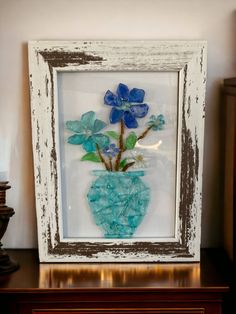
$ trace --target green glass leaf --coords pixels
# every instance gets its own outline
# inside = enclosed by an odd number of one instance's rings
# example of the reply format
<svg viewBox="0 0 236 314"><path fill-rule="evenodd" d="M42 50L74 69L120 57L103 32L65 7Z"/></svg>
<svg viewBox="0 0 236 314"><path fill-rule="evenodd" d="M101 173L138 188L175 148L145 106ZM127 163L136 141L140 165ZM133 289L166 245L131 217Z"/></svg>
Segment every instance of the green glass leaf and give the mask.
<svg viewBox="0 0 236 314"><path fill-rule="evenodd" d="M81 161L88 161L97 162L101 162L100 157L96 154L94 152L90 152L86 154L81 158Z"/></svg>
<svg viewBox="0 0 236 314"><path fill-rule="evenodd" d="M99 132L100 131L104 128L105 128L107 124L101 120L97 119L96 119L94 123L92 132L95 133Z"/></svg>
<svg viewBox="0 0 236 314"><path fill-rule="evenodd" d="M70 136L67 141L69 143L75 145L81 145L86 140L86 136L82 134L75 134L71 136Z"/></svg>
<svg viewBox="0 0 236 314"><path fill-rule="evenodd" d="M133 132L131 132L128 136L125 141L125 148L128 150L130 150L134 148L137 141L137 135Z"/></svg>
<svg viewBox="0 0 236 314"><path fill-rule="evenodd" d="M124 168L125 164L126 166L127 160L126 158L121 161L119 166L121 169Z"/></svg>
<svg viewBox="0 0 236 314"><path fill-rule="evenodd" d="M92 135L92 138L95 143L99 145L99 148L104 148L104 147L109 145L110 141L109 137L107 135L99 134L94 134L96 135Z"/></svg>
<svg viewBox="0 0 236 314"><path fill-rule="evenodd" d="M107 131L106 134L115 140L118 140L119 138L120 137L118 133L114 131Z"/></svg>
<svg viewBox="0 0 236 314"><path fill-rule="evenodd" d="M73 121L67 121L66 123L66 127L67 129L76 133L80 133L83 132L83 127L81 122L77 120Z"/></svg>
<svg viewBox="0 0 236 314"><path fill-rule="evenodd" d="M117 132L113 131L107 131L106 134L112 138L116 140L120 139L119 138L119 134Z"/></svg>

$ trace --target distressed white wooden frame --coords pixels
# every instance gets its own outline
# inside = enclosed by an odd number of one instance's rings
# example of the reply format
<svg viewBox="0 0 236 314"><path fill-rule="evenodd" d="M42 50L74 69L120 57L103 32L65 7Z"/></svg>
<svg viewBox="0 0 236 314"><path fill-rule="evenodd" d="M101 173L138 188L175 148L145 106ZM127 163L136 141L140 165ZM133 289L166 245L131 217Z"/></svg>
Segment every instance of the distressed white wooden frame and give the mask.
<svg viewBox="0 0 236 314"><path fill-rule="evenodd" d="M199 261L200 257L202 175L205 104L206 62L206 42L201 41L69 41L40 41L29 43L29 68L31 99L33 147L34 161L35 191L38 233L39 254L41 262L118 262ZM63 238L62 229L61 187L58 118L57 81L57 73L61 71L158 71L178 72L179 81L178 110L176 205L176 225L174 238L164 241L142 239L126 240L115 239L111 241L104 239L93 239L89 241L73 241Z"/></svg>

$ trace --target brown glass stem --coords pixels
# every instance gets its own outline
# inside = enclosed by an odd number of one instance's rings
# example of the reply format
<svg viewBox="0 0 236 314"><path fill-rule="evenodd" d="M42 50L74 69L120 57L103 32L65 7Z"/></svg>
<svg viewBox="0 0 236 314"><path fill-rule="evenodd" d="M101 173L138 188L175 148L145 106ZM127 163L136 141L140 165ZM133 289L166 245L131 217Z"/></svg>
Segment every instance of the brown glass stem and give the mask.
<svg viewBox="0 0 236 314"><path fill-rule="evenodd" d="M120 124L120 128L119 145L119 152L117 156L117 158L115 164L115 171L119 171L119 167L121 159L122 153L126 151L126 149L124 146L124 124L123 120L121 120ZM149 126L137 139L137 141L144 138L152 128L152 126ZM123 172L127 171L127 169L131 167L135 162L129 162L122 170Z"/></svg>
<svg viewBox="0 0 236 314"><path fill-rule="evenodd" d="M122 172L126 172L128 168L129 168L135 164L135 162L131 162L127 164L123 167Z"/></svg>
<svg viewBox="0 0 236 314"><path fill-rule="evenodd" d="M109 166L104 158L101 153L100 148L99 150L99 146L100 145L96 144L96 147L98 155L102 163L104 163L106 170L111 171L110 167Z"/></svg>
<svg viewBox="0 0 236 314"><path fill-rule="evenodd" d="M122 154L124 151L124 142L123 138L124 134L124 123L122 119L120 122L120 128L119 145L119 152L117 156L117 158L115 164L115 171L119 171L119 167L121 159Z"/></svg>
<svg viewBox="0 0 236 314"><path fill-rule="evenodd" d="M109 163L110 171L113 171L112 159L113 158L109 157Z"/></svg>
<svg viewBox="0 0 236 314"><path fill-rule="evenodd" d="M152 126L149 126L137 139L137 141L144 138L152 128Z"/></svg>

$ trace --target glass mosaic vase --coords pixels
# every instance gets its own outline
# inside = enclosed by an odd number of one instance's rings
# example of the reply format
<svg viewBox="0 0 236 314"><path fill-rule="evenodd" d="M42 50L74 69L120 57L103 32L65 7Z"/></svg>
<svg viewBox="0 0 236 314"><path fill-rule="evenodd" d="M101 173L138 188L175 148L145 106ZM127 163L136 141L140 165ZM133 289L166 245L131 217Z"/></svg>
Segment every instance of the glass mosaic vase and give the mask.
<svg viewBox="0 0 236 314"><path fill-rule="evenodd" d="M150 198L150 189L143 181L140 177L144 176L144 171L116 172L112 172L100 170L96 170L92 172L98 178L92 183L87 196L89 205L97 225L101 227L104 233L104 237L109 238L131 238L135 231L142 221L145 215Z"/></svg>

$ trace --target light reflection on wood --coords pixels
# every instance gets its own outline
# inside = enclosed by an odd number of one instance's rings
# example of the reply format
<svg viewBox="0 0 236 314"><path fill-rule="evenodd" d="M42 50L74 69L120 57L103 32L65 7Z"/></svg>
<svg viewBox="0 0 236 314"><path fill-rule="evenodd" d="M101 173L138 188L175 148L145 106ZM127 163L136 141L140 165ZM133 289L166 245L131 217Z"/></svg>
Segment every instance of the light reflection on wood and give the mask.
<svg viewBox="0 0 236 314"><path fill-rule="evenodd" d="M40 264L40 277L39 288L88 288L99 287L103 288L122 287L186 287L200 287L200 263L191 263L189 264Z"/></svg>

